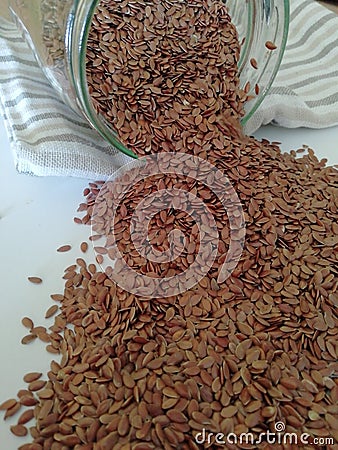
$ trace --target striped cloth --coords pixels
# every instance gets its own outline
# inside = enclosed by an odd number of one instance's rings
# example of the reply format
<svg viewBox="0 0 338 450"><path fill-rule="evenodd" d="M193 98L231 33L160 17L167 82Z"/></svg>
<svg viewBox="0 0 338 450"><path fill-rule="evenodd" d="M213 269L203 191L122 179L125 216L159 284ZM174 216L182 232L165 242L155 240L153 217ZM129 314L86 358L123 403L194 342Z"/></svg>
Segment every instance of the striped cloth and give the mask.
<svg viewBox="0 0 338 450"><path fill-rule="evenodd" d="M0 23L0 104L11 143L16 167L19 172L41 175L75 176L88 179L107 178L112 172L130 159L113 148L107 143L80 117L63 104L57 94L48 83L29 49L19 33L12 24L1 18ZM258 110L246 125L246 133L251 134L263 124L272 123L286 127L301 127L321 128L338 124L338 16L314 1L308 0L291 0L291 22L288 42L281 68L269 93Z"/></svg>
<svg viewBox="0 0 338 450"><path fill-rule="evenodd" d="M269 92L260 107L246 125L245 131L249 134L257 130L261 125L265 125L270 123L289 128L305 127L312 128L324 128L338 124L338 16L315 1L307 0L290 0L290 26L287 44L281 66L276 78Z"/></svg>
<svg viewBox="0 0 338 450"><path fill-rule="evenodd" d="M123 165L131 159L111 146L83 119L62 102L55 90L50 85L36 61L30 49L22 38L16 27L10 22L0 19L0 109L3 115L13 154L15 165L18 172L42 176L71 176L89 179L107 178L115 169Z"/></svg>

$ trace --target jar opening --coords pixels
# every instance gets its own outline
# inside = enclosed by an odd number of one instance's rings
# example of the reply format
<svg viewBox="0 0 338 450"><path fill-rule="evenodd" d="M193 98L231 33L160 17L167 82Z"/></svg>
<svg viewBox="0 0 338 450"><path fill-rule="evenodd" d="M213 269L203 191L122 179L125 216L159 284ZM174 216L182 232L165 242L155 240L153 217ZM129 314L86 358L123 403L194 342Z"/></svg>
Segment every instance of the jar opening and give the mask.
<svg viewBox="0 0 338 450"><path fill-rule="evenodd" d="M235 0L227 0L226 4L238 33L238 38L241 44L241 50L238 67L242 89L245 85L250 99L245 104L245 114L241 121L243 126L250 119L261 103L271 86L280 66L286 44L289 22L289 2L285 0L277 0L250 2L239 2ZM131 157L137 157L134 152L121 143L116 132L105 118L96 112L89 91L86 71L87 49L88 38L94 14L100 0L92 2L79 1L75 2L74 11L68 24L69 30L67 43L69 59L68 63L77 98L88 120L106 140L119 150ZM276 47L273 51L265 46L266 42L273 42ZM253 67L253 61L257 62L257 67Z"/></svg>

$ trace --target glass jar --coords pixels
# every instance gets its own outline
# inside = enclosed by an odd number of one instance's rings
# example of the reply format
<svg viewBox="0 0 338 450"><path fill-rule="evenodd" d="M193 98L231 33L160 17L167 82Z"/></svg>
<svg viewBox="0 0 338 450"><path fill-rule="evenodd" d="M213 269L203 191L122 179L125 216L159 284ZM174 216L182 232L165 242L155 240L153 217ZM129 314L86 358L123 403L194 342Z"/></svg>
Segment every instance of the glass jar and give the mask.
<svg viewBox="0 0 338 450"><path fill-rule="evenodd" d="M120 142L116 133L103 117L95 112L88 90L86 78L86 45L93 15L99 0L9 0L9 8L14 19L24 34L47 78L62 98L71 108L84 116L88 121L107 141L127 155L135 157L134 153ZM248 92L249 98L245 106L245 114L242 120L242 125L251 117L263 100L278 71L285 48L289 22L289 0L225 0L228 10L237 29L241 46L239 68L241 87L250 87ZM273 51L265 45L269 41L274 43L276 47Z"/></svg>

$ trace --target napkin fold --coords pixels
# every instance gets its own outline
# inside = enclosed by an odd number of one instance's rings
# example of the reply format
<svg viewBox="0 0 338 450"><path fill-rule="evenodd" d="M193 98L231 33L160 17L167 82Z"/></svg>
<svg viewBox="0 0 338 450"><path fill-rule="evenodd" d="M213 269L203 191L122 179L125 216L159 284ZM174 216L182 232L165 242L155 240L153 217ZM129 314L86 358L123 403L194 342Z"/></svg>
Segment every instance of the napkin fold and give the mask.
<svg viewBox="0 0 338 450"><path fill-rule="evenodd" d="M87 121L76 113L60 99L58 95L47 79L37 63L31 50L21 36L15 25L0 18L0 109L3 115L12 150L15 166L18 172L41 176L71 176L94 180L105 179L113 173L115 169L123 165L131 159L110 145L89 125Z"/></svg>
<svg viewBox="0 0 338 450"><path fill-rule="evenodd" d="M0 23L0 106L11 144L16 169L20 172L43 176L71 176L89 179L105 179L121 166L131 160L109 144L83 119L62 102L43 74L36 61L33 54L14 24L1 18ZM291 15L289 37L281 67L272 87L259 108L245 126L245 132L250 135L262 125L270 123L281 126L293 128L298 127L323 128L338 124L338 16L315 1L307 0L291 0Z"/></svg>

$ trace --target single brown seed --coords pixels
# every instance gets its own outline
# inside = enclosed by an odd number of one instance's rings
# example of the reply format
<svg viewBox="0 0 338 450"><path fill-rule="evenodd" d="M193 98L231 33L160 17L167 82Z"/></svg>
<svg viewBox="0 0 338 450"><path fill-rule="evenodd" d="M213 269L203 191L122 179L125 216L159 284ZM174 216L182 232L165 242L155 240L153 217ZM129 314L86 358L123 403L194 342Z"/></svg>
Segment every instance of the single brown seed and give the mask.
<svg viewBox="0 0 338 450"><path fill-rule="evenodd" d="M257 60L255 58L251 58L250 61L251 66L255 69L259 69L258 68Z"/></svg>
<svg viewBox="0 0 338 450"><path fill-rule="evenodd" d="M23 379L25 381L23 382L30 383L39 379L42 375L42 373L40 372L31 372L24 375Z"/></svg>
<svg viewBox="0 0 338 450"><path fill-rule="evenodd" d="M46 384L46 381L42 380L36 380L29 383L28 388L31 391L38 391L42 389Z"/></svg>
<svg viewBox="0 0 338 450"><path fill-rule="evenodd" d="M33 409L29 409L29 410L24 411L20 416L18 420L18 424L20 425L24 425L25 424L34 418L34 411Z"/></svg>
<svg viewBox="0 0 338 450"><path fill-rule="evenodd" d="M28 344L33 341L37 338L37 335L33 334L27 334L29 335L25 335L21 340L21 343L25 345Z"/></svg>
<svg viewBox="0 0 338 450"><path fill-rule="evenodd" d="M60 294L51 294L50 296L52 300L56 301L61 302L64 300L64 296Z"/></svg>
<svg viewBox="0 0 338 450"><path fill-rule="evenodd" d="M21 322L23 326L31 330L34 326L34 325L33 321L29 318L28 317L24 317Z"/></svg>
<svg viewBox="0 0 338 450"><path fill-rule="evenodd" d="M81 251L84 253L86 253L88 249L88 243L86 242L82 242L80 246Z"/></svg>
<svg viewBox="0 0 338 450"><path fill-rule="evenodd" d="M57 248L57 252L66 252L70 251L72 247L70 246L72 245L62 245L64 246L59 246L61 247Z"/></svg>
<svg viewBox="0 0 338 450"><path fill-rule="evenodd" d="M17 413L21 407L21 404L18 402L17 402L11 407L6 409L5 415L4 416L4 420L5 420L10 417L11 417Z"/></svg>
<svg viewBox="0 0 338 450"><path fill-rule="evenodd" d="M18 424L16 425L12 425L10 428L11 432L16 436L21 437L26 436L28 432L27 428L23 425L22 424Z"/></svg>
<svg viewBox="0 0 338 450"><path fill-rule="evenodd" d="M18 450L41 450L41 448L40 444L24 444L19 447L18 446Z"/></svg>
<svg viewBox="0 0 338 450"><path fill-rule="evenodd" d="M103 264L104 258L101 254L98 254L96 257L96 262L99 264Z"/></svg>
<svg viewBox="0 0 338 450"><path fill-rule="evenodd" d="M58 305L52 305L52 306L48 308L45 314L45 317L46 319L52 317L58 310L59 309Z"/></svg>
<svg viewBox="0 0 338 450"><path fill-rule="evenodd" d="M244 91L247 95L248 94L251 88L251 83L248 81L247 81L244 87Z"/></svg>
<svg viewBox="0 0 338 450"><path fill-rule="evenodd" d="M266 41L265 44L266 48L270 50L274 50L278 47L271 41Z"/></svg>
<svg viewBox="0 0 338 450"><path fill-rule="evenodd" d="M60 352L59 350L51 345L47 345L46 347L46 351L53 354L59 354Z"/></svg>
<svg viewBox="0 0 338 450"><path fill-rule="evenodd" d="M51 389L44 389L38 392L38 397L41 399L49 399L53 397L54 395L54 391Z"/></svg>
<svg viewBox="0 0 338 450"><path fill-rule="evenodd" d="M30 276L29 278L28 276L28 279L31 283L36 284L40 284L42 283L42 279L39 277L34 276Z"/></svg>
<svg viewBox="0 0 338 450"><path fill-rule="evenodd" d="M5 410L10 409L16 405L17 404L17 400L13 398L5 401L0 405L0 410Z"/></svg>
<svg viewBox="0 0 338 450"><path fill-rule="evenodd" d="M37 404L37 400L31 395L23 395L20 399L20 403L25 406L35 406Z"/></svg>

